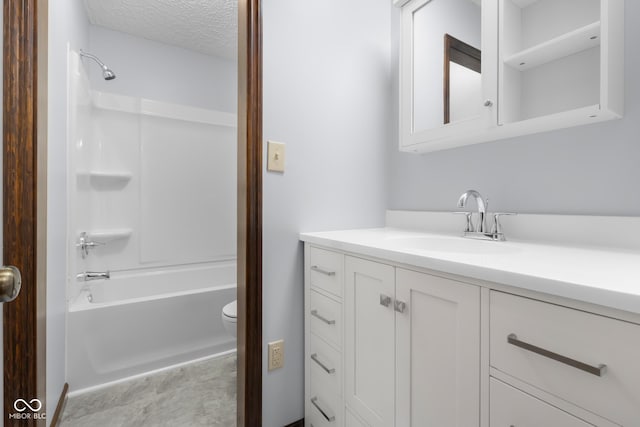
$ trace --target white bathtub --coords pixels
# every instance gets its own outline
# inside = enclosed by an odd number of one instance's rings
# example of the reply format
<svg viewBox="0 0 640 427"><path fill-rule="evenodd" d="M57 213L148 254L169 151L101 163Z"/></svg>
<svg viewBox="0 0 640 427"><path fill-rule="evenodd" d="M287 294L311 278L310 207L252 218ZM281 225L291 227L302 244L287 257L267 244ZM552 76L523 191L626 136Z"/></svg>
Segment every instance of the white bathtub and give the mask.
<svg viewBox="0 0 640 427"><path fill-rule="evenodd" d="M206 357L225 353L235 349L236 341L226 334L221 319L222 306L236 299L236 262L168 269L161 271L113 274L111 279L88 282L85 288L75 300L70 302L68 316L67 372L70 389L75 392L152 371Z"/></svg>

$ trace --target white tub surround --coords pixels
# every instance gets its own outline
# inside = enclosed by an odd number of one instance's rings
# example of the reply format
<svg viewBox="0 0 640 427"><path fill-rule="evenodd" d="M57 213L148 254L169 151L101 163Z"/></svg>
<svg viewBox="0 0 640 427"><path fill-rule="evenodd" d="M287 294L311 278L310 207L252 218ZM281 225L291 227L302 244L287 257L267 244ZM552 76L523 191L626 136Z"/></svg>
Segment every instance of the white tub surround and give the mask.
<svg viewBox="0 0 640 427"><path fill-rule="evenodd" d="M174 365L235 350L236 340L227 334L220 319L221 307L236 299L235 262L214 265L202 265L145 272L113 274L110 280L88 282L75 300L70 303L68 317L68 383L74 393L93 387Z"/></svg>
<svg viewBox="0 0 640 427"><path fill-rule="evenodd" d="M88 256L74 268L79 271L124 271L235 259L235 214L236 194L235 181L227 177L235 176L236 114L89 90L85 86L84 95L92 105L78 127L86 128L83 138L76 143L72 154L76 180L69 180L79 212L71 225L70 245L74 246L81 232L86 232L91 240L106 244L92 248ZM69 299L73 299L79 290L71 284Z"/></svg>
<svg viewBox="0 0 640 427"><path fill-rule="evenodd" d="M72 52L70 58L69 171L68 267L67 376L72 392L233 350L236 344L225 332L220 315L222 307L236 298L236 214L236 115L230 113L110 93L92 91L77 53ZM77 281L76 276L87 277L86 272L92 272L90 281ZM109 273L109 280L94 280Z"/></svg>
<svg viewBox="0 0 640 427"><path fill-rule="evenodd" d="M386 228L300 234L305 246L305 418L315 425L371 427L442 425L480 427L523 424L578 427L635 425L640 417L640 371L636 368L640 347L640 288L637 277L640 270L640 218L521 215L504 219L505 242L462 238L466 218L446 213L388 212Z"/></svg>
<svg viewBox="0 0 640 427"><path fill-rule="evenodd" d="M520 215L501 218L507 242L480 241L461 237L465 222L462 217L451 213L427 212L388 211L386 228L306 233L301 233L301 239L305 242L403 264L558 296L640 314L640 287L638 280L640 269L640 217L599 217L556 215Z"/></svg>

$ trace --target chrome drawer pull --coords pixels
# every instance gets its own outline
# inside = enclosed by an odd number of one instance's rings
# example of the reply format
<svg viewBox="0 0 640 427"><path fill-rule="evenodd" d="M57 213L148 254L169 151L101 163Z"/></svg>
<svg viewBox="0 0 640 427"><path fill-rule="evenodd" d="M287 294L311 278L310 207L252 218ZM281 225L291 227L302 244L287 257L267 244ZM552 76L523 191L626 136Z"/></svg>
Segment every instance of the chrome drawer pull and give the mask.
<svg viewBox="0 0 640 427"><path fill-rule="evenodd" d="M335 420L335 416L330 413L331 412L323 409L322 409L318 403L318 399L317 397L313 397L312 399L311 397L311 402L318 410L324 417L328 422L332 422Z"/></svg>
<svg viewBox="0 0 640 427"><path fill-rule="evenodd" d="M317 318L328 325L333 325L337 322L334 320L330 320L326 318L319 314L317 310L312 310L311 313L311 315Z"/></svg>
<svg viewBox="0 0 640 427"><path fill-rule="evenodd" d="M310 356L312 360L318 364L321 368L329 374L333 374L335 372L335 368L329 368L319 360L319 359L316 352Z"/></svg>
<svg viewBox="0 0 640 427"><path fill-rule="evenodd" d="M335 276L336 274L336 272L327 270L319 266L315 265L313 265L312 267L311 265L311 270L315 271L322 274L329 276Z"/></svg>
<svg viewBox="0 0 640 427"><path fill-rule="evenodd" d="M597 366L593 366L567 357L519 340L514 333L508 335L507 339L508 343L540 355L589 373L599 377L603 376L606 372L607 367L603 363Z"/></svg>

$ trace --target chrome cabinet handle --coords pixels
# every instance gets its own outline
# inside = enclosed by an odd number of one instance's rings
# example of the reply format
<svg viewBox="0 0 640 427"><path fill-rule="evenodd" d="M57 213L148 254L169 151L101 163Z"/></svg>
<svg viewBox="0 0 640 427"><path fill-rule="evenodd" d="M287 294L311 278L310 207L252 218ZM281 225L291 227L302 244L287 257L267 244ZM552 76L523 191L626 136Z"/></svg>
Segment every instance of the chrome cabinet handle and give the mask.
<svg viewBox="0 0 640 427"><path fill-rule="evenodd" d="M333 325L337 322L334 320L330 320L319 314L317 310L312 310L310 314L328 325Z"/></svg>
<svg viewBox="0 0 640 427"><path fill-rule="evenodd" d="M312 267L311 265L311 270L329 276L335 276L336 272L334 271L327 270L317 265L313 265Z"/></svg>
<svg viewBox="0 0 640 427"><path fill-rule="evenodd" d="M606 372L606 365L602 364L595 366L590 365L550 351L536 346L518 339L516 334L510 333L507 338L508 343L515 346L570 366L599 377L603 376Z"/></svg>
<svg viewBox="0 0 640 427"><path fill-rule="evenodd" d="M335 372L335 368L330 368L328 367L320 361L317 355L317 353L315 353L310 356L312 360L318 364L323 370L329 374L333 374Z"/></svg>
<svg viewBox="0 0 640 427"><path fill-rule="evenodd" d="M491 100L487 100L484 102L484 106L487 107L492 107L493 105L493 101Z"/></svg>
<svg viewBox="0 0 640 427"><path fill-rule="evenodd" d="M331 412L325 409L321 408L321 407L318 402L318 396L311 398L311 402L316 408L323 416L328 422L333 422L335 419L335 415L331 414Z"/></svg>
<svg viewBox="0 0 640 427"><path fill-rule="evenodd" d="M397 300L396 299L394 306L395 311L400 313L404 313L405 309L406 311L407 304L404 302Z"/></svg>
<svg viewBox="0 0 640 427"><path fill-rule="evenodd" d="M391 303L391 297L383 294L380 294L380 305L384 306L385 307L389 307Z"/></svg>

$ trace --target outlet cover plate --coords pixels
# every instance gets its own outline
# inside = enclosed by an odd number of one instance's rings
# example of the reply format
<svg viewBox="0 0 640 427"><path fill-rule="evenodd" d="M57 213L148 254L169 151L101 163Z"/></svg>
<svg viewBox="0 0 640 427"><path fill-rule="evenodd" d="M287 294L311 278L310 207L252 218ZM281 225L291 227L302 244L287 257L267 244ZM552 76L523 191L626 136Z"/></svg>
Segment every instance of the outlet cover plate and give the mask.
<svg viewBox="0 0 640 427"><path fill-rule="evenodd" d="M282 368L284 364L284 340L280 340L268 343L268 370L270 371L276 369Z"/></svg>

